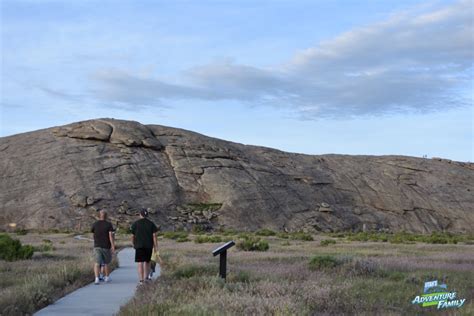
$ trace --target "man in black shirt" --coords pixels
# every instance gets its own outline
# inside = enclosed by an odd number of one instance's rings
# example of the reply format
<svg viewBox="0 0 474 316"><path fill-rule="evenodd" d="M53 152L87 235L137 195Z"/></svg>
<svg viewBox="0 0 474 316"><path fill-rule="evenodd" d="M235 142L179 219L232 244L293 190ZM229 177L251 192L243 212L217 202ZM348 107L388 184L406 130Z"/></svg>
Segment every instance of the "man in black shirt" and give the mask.
<svg viewBox="0 0 474 316"><path fill-rule="evenodd" d="M136 251L135 256L135 260L138 264L138 271L140 284L142 284L145 279L149 279L150 267L150 262L153 249L157 252L157 238L156 233L158 230L156 225L148 219L148 212L145 208L140 211L140 219L134 222L131 227L133 245Z"/></svg>
<svg viewBox="0 0 474 316"><path fill-rule="evenodd" d="M94 264L95 284L99 284L99 280L100 266L104 264L105 272L105 282L110 282L109 272L110 274L109 265L112 258L112 254L115 250L114 238L113 233L113 227L110 222L106 221L107 215L106 210L100 210L99 215L99 220L94 223L91 230L94 236L94 250L95 262Z"/></svg>

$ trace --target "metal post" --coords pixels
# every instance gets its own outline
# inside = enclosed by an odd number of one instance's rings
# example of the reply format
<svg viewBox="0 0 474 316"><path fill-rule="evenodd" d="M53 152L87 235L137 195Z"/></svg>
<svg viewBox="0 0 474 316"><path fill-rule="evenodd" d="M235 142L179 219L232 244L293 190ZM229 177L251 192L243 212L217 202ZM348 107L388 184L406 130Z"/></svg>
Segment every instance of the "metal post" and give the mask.
<svg viewBox="0 0 474 316"><path fill-rule="evenodd" d="M220 253L220 271L219 273L221 278L226 279L226 264L227 250L224 250L224 251Z"/></svg>
<svg viewBox="0 0 474 316"><path fill-rule="evenodd" d="M228 249L235 245L235 241L230 241L225 244L219 247L212 252L213 256L220 255L220 259L219 276L225 280L226 278L226 267L227 249Z"/></svg>

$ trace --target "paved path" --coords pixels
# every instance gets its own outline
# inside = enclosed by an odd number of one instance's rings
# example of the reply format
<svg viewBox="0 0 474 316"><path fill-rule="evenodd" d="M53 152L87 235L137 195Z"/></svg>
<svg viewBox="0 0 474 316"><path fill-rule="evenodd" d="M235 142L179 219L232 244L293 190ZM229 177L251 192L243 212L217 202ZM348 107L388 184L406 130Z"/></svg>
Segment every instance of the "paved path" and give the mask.
<svg viewBox="0 0 474 316"><path fill-rule="evenodd" d="M137 286L138 280L136 265L134 262L134 252L133 248L125 248L118 253L118 258L120 266L111 273L111 282L107 283L101 282L100 286L92 283L71 293L52 304L34 314L40 316L47 315L113 315L119 312L120 307L129 301L134 295ZM155 277L160 274L159 266L157 263ZM92 266L91 268L91 280L93 280Z"/></svg>

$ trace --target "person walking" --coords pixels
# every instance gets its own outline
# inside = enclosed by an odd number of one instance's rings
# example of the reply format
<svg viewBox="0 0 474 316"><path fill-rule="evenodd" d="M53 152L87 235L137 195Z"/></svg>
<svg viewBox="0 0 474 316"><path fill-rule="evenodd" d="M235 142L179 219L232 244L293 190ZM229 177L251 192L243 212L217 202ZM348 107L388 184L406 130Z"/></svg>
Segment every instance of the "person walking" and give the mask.
<svg viewBox="0 0 474 316"><path fill-rule="evenodd" d="M112 224L106 220L107 218L107 212L103 209L99 211L99 220L94 223L91 230L93 234L94 238L94 256L95 260L94 267L95 281L93 282L97 285L100 283L99 276L102 264L104 267L105 276L104 281L109 283L111 280L109 275L110 273L109 265L112 259L112 255L115 251L114 235L113 232L114 230Z"/></svg>
<svg viewBox="0 0 474 316"><path fill-rule="evenodd" d="M153 222L148 219L148 212L145 208L140 211L140 219L134 222L131 227L132 238L132 242L135 249L135 262L137 262L138 266L139 285L143 284L144 280L151 280L150 273L151 263L150 263L153 250L158 251L157 236L156 234L158 230L157 226Z"/></svg>

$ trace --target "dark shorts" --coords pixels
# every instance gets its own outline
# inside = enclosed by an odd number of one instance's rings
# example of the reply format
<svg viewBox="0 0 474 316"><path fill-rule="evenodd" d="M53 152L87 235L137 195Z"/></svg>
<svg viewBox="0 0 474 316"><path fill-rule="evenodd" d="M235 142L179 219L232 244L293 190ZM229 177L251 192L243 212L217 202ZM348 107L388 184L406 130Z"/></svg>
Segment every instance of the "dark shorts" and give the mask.
<svg viewBox="0 0 474 316"><path fill-rule="evenodd" d="M139 248L135 249L135 262L150 262L152 254L152 248Z"/></svg>
<svg viewBox="0 0 474 316"><path fill-rule="evenodd" d="M94 250L94 258L96 263L99 264L108 264L110 263L112 258L111 249L102 248L98 247L95 247Z"/></svg>

